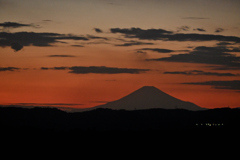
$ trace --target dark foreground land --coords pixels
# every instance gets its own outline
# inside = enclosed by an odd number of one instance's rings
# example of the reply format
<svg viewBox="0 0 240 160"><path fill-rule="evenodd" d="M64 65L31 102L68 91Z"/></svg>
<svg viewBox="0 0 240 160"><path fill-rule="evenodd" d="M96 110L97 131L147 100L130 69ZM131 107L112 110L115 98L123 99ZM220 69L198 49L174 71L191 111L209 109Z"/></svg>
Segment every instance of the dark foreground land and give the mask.
<svg viewBox="0 0 240 160"><path fill-rule="evenodd" d="M69 113L53 108L38 108L28 109L12 107L0 107L0 127L2 132L36 132L59 132L70 133L74 132L78 133L83 132L88 132L131 131L147 131L154 132L152 131L173 130L182 131L195 130L199 131L212 130L239 130L240 124L240 109L232 109L228 108L199 111L191 111L179 109L170 110L162 109L137 110L133 111L102 109L98 109L90 111L75 113Z"/></svg>

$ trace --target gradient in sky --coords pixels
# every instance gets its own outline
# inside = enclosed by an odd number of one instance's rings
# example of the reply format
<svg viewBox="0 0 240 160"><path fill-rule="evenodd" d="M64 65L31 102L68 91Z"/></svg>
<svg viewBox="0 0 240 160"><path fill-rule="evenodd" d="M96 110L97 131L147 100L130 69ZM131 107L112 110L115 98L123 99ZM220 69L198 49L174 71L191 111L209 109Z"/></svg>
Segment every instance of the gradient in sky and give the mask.
<svg viewBox="0 0 240 160"><path fill-rule="evenodd" d="M28 0L0 0L0 104L39 105L47 105L84 108L94 106L118 99L145 85L154 86L167 93L182 100L190 101L202 107L210 108L223 107L240 107L240 11L240 4L239 0L142 0Z"/></svg>

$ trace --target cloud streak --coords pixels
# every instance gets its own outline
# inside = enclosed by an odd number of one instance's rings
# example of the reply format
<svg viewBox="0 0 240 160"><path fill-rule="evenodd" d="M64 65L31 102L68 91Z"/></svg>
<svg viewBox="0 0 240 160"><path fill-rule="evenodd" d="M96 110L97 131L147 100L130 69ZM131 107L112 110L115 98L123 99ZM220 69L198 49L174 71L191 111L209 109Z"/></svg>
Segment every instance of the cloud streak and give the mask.
<svg viewBox="0 0 240 160"><path fill-rule="evenodd" d="M27 27L32 27L36 28L40 26L32 24L26 24L14 22L3 22L5 23L0 23L0 27L1 27L4 29L2 30L14 28Z"/></svg>
<svg viewBox="0 0 240 160"><path fill-rule="evenodd" d="M235 90L239 92L240 90L240 81L238 80L234 80L232 81L214 81L198 82L183 83L181 84L194 85L207 85L211 86L216 89L222 89Z"/></svg>
<svg viewBox="0 0 240 160"><path fill-rule="evenodd" d="M197 28L192 30L196 31L205 32L206 32L206 30L202 28Z"/></svg>
<svg viewBox="0 0 240 160"><path fill-rule="evenodd" d="M150 43L135 41L131 42L130 42L122 44L117 44L114 46L125 46L125 47L139 45L152 45L155 43Z"/></svg>
<svg viewBox="0 0 240 160"><path fill-rule="evenodd" d="M177 28L177 32L184 31L189 31L190 29L190 27L188 26L182 26Z"/></svg>
<svg viewBox="0 0 240 160"><path fill-rule="evenodd" d="M61 66L63 67L55 67L51 68L45 67L41 67L41 70L65 70L69 69L69 67L65 67Z"/></svg>
<svg viewBox="0 0 240 160"><path fill-rule="evenodd" d="M0 67L0 72L5 71L15 71L20 69L21 68L11 67Z"/></svg>
<svg viewBox="0 0 240 160"><path fill-rule="evenodd" d="M33 45L31 46L46 47L53 46L57 43L68 43L66 42L62 42L66 40L81 41L98 40L102 40L100 41L102 42L89 42L90 45L90 43L94 44L103 43L106 43L102 41L106 41L109 39L108 38L90 35L80 36L75 35L71 34L64 34L48 32L39 32L41 33L35 32L17 32L13 33L5 32L0 32L0 47L7 47L9 46L16 51L17 51L21 50L24 46L28 46ZM70 46L79 47L85 47L82 45L72 45ZM140 43L138 44L134 44L136 45L140 45ZM151 43L145 43L148 44L153 44Z"/></svg>
<svg viewBox="0 0 240 160"><path fill-rule="evenodd" d="M15 28L27 26L31 26L31 24L23 24L15 22L3 22L5 23L0 23L0 26L5 28L6 26L6 28L9 27Z"/></svg>
<svg viewBox="0 0 240 160"><path fill-rule="evenodd" d="M42 33L28 32L20 32L12 33L4 32L0 32L0 46L3 47L10 46L16 51L17 51L23 48L23 46L31 46L29 45L45 47L48 46L52 46L53 44L61 42L61 40L81 40L86 41L90 39L82 36L77 36L69 34L50 33L46 32ZM12 43L13 44L18 44L19 47L13 47ZM89 37L94 39L97 37Z"/></svg>
<svg viewBox="0 0 240 160"><path fill-rule="evenodd" d="M210 72L206 72L199 70L192 70L188 71L178 71L168 72L164 72L164 74L180 75L199 75L214 76L240 76L239 74L226 73Z"/></svg>
<svg viewBox="0 0 240 160"><path fill-rule="evenodd" d="M193 51L188 52L190 53L182 54L172 55L169 57L160 58L154 59L147 59L147 61L158 61L175 62L194 63L205 64L209 64L220 65L224 66L228 68L237 69L235 68L240 69L240 57L230 53L228 52L240 52L240 49L236 48L235 48L231 50L225 47L214 47L198 46L200 47L196 47Z"/></svg>
<svg viewBox="0 0 240 160"><path fill-rule="evenodd" d="M231 42L240 43L240 37L232 36L228 36L209 34L200 34L192 33L188 34L180 33L176 33L162 29L151 29L131 28L122 28L124 29L118 28L111 28L110 31L115 34L116 33L120 33L126 36L124 37L127 38L136 38L146 40L154 40L173 41L181 41L179 42L186 41L226 41ZM203 31L202 29L199 30Z"/></svg>
<svg viewBox="0 0 240 160"><path fill-rule="evenodd" d="M92 66L88 67L80 66L75 66L68 69L72 70L68 73L81 74L87 74L91 73L100 74L123 74L121 73L136 74L144 73L151 70L149 69L140 69L124 68L117 68L102 66L98 67L100 66Z"/></svg>
<svg viewBox="0 0 240 160"><path fill-rule="evenodd" d="M225 30L222 28L218 28L214 31L217 33L223 32Z"/></svg>
<svg viewBox="0 0 240 160"><path fill-rule="evenodd" d="M94 28L95 32L100 33L104 32L102 30L98 28Z"/></svg>
<svg viewBox="0 0 240 160"><path fill-rule="evenodd" d="M78 74L91 74L89 73L96 74L124 74L122 73L129 74L137 74L144 73L148 71L150 71L150 69L145 69L127 68L119 68L115 67L97 66L74 66L72 67L56 67L50 68L46 67L42 67L41 70L70 70L69 73Z"/></svg>
<svg viewBox="0 0 240 160"><path fill-rule="evenodd" d="M156 48L144 48L140 49L141 52L141 50L145 51L152 51L160 53L170 53L175 51L173 50L168 49Z"/></svg>

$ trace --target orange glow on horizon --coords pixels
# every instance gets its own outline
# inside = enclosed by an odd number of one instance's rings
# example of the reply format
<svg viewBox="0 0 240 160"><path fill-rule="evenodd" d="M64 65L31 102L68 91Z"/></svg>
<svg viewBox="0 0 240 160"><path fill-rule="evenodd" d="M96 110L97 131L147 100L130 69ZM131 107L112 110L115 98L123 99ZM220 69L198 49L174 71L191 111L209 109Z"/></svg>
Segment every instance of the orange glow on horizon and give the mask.
<svg viewBox="0 0 240 160"><path fill-rule="evenodd" d="M38 69L34 70L19 71L16 73L9 72L1 73L2 77L0 87L1 88L0 95L1 99L0 104L9 103L57 103L80 104L84 104L77 107L84 108L93 107L102 103L97 102L107 102L119 99L144 86L154 86L167 93L179 99L192 102L202 107L210 108L221 107L238 107L239 103L238 94L237 92L212 89L210 86L198 86L175 84L176 82L174 75L164 76L158 72L141 74L117 74L113 75L89 74L72 74L65 70L57 71L48 70L48 71ZM198 76L194 77L197 81Z"/></svg>
<svg viewBox="0 0 240 160"><path fill-rule="evenodd" d="M85 108L92 107L121 98L144 86L153 86L174 97L182 100L192 102L201 107L209 108L228 107L240 107L239 90L240 74L239 70L240 48L240 29L239 25L240 3L235 0L190 1L186 2L174 0L162 1L153 0L149 1L141 1L137 0L125 1L107 0L101 1L97 0L79 1L72 0L66 1L46 1L39 0L31 1L27 0L6 2L0 0L0 15L5 15L0 17L0 104L49 105L58 105L63 107ZM213 80L214 84L205 84ZM223 81L231 83L226 85ZM238 83L231 84L234 80Z"/></svg>

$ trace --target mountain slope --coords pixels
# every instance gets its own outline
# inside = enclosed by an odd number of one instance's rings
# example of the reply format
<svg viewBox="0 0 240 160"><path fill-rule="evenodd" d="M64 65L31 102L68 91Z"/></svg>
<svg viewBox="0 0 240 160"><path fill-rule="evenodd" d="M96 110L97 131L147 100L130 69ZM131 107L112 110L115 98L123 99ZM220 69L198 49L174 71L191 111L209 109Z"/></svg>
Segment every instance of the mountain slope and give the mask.
<svg viewBox="0 0 240 160"><path fill-rule="evenodd" d="M180 109L195 110L199 110L204 109L190 102L186 102L178 99L171 96L152 86L145 86L128 95L118 100L102 105L93 108L101 108L118 109L133 110L138 109L136 110L143 109L157 108L170 109L175 109L179 108Z"/></svg>

